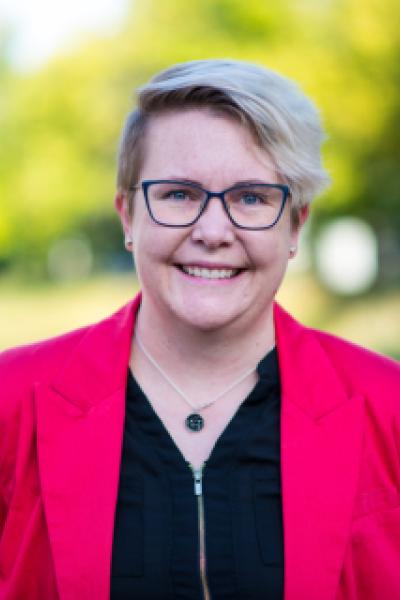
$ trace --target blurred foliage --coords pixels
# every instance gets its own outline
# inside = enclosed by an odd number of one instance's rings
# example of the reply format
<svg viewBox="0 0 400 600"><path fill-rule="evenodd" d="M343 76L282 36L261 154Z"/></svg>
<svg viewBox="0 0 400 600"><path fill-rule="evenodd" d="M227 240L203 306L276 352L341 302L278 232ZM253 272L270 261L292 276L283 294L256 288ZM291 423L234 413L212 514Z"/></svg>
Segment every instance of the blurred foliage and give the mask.
<svg viewBox="0 0 400 600"><path fill-rule="evenodd" d="M314 228L334 215L351 214L363 217L374 227L380 238L392 239L392 254L400 245L400 213L398 206L400 183L400 37L398 33L400 6L398 0L286 0L276 3L246 0L134 0L120 32L112 35L93 37L68 54L60 56L33 73L15 73L7 59L7 34L0 32L0 266L15 265L27 275L46 275L46 259L49 246L56 238L81 235L89 239L101 265L106 254L115 253L121 245L118 223L111 210L114 191L116 149L122 121L132 105L133 90L160 69L174 62L209 57L229 57L259 62L295 79L320 107L330 137L325 150L326 162L333 179L333 186L315 206Z"/></svg>

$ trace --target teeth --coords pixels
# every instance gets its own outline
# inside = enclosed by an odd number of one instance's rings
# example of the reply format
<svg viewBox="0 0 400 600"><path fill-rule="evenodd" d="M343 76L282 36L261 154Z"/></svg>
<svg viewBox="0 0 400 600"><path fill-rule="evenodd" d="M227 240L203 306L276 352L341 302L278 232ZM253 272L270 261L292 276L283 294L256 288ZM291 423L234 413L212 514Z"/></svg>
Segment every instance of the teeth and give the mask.
<svg viewBox="0 0 400 600"><path fill-rule="evenodd" d="M186 266L182 266L183 271L192 276L210 279L227 279L232 277L236 275L239 271L238 269L212 269L196 267Z"/></svg>

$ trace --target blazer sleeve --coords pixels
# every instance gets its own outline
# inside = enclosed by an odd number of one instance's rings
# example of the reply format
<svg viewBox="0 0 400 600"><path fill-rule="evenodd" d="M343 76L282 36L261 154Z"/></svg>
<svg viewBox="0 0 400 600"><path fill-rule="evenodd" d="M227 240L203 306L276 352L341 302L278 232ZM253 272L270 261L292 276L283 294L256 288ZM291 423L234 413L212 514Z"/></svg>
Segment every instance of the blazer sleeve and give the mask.
<svg viewBox="0 0 400 600"><path fill-rule="evenodd" d="M2 535L7 517L8 509L11 502L16 476L16 464L18 456L18 439L20 430L21 404L23 392L23 388L27 389L29 385L24 384L24 376L18 365L18 350L11 350L0 354L0 379L1 383L0 392L0 536Z"/></svg>
<svg viewBox="0 0 400 600"><path fill-rule="evenodd" d="M339 590L336 600L394 600L400 598L400 398L400 378L398 369L392 369L390 374L386 369L386 376L380 381L376 372L374 384L370 387L376 387L376 392L366 397L366 404L363 449L358 489L341 575ZM370 372L369 377L374 378L374 373Z"/></svg>

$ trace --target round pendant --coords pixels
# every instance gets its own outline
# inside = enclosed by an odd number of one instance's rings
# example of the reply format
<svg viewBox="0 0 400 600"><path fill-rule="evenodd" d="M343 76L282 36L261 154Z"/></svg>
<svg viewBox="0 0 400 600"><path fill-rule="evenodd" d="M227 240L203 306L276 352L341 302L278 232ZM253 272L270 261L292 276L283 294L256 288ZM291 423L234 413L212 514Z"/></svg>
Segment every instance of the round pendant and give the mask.
<svg viewBox="0 0 400 600"><path fill-rule="evenodd" d="M197 432L203 429L204 425L204 420L201 415L200 415L196 413L192 413L187 417L185 421L186 427L190 430L194 432Z"/></svg>

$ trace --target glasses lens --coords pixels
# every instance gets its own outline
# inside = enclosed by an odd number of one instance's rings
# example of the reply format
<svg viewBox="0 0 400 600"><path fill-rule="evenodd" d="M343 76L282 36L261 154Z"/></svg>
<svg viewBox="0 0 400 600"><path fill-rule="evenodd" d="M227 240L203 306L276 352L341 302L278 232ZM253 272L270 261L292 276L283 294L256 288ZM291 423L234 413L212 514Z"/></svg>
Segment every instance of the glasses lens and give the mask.
<svg viewBox="0 0 400 600"><path fill-rule="evenodd" d="M159 222L168 225L186 225L195 220L198 215L205 197L205 193L201 189L196 186L182 182L168 182L164 183L153 183L148 186L147 194L150 210L154 218Z"/></svg>
<svg viewBox="0 0 400 600"><path fill-rule="evenodd" d="M280 188L272 185L260 184L252 184L244 186L237 186L225 194L225 198L232 218L239 226L252 228L265 227L271 226L277 219L282 208L284 197L284 191Z"/></svg>

